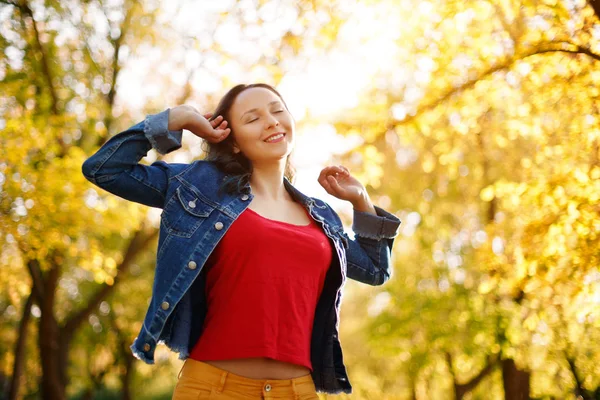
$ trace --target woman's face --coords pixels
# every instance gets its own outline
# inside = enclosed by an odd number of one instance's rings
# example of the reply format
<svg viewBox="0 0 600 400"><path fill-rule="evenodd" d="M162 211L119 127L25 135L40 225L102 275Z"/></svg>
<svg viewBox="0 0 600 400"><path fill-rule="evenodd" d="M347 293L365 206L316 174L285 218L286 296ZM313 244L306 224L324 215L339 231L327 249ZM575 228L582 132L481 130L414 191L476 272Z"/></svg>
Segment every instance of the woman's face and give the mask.
<svg viewBox="0 0 600 400"><path fill-rule="evenodd" d="M286 159L293 149L295 137L295 124L291 115L277 94L265 88L256 87L245 90L237 96L230 110L228 124L232 128L234 143L234 152L242 152L253 164L277 160ZM272 137L276 134L283 134L283 137Z"/></svg>

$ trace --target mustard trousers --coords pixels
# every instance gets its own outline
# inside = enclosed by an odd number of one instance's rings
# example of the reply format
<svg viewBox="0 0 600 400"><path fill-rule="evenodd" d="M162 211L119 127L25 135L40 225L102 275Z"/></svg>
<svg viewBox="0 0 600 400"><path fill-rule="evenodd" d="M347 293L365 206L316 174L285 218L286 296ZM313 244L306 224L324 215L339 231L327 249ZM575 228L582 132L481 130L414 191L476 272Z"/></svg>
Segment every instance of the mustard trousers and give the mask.
<svg viewBox="0 0 600 400"><path fill-rule="evenodd" d="M319 399L310 374L297 378L280 380L276 379L251 379L234 374L206 363L188 358L185 361L180 373L173 395L172 400L196 400L207 399L224 400L229 399L233 400L270 399L311 400Z"/></svg>

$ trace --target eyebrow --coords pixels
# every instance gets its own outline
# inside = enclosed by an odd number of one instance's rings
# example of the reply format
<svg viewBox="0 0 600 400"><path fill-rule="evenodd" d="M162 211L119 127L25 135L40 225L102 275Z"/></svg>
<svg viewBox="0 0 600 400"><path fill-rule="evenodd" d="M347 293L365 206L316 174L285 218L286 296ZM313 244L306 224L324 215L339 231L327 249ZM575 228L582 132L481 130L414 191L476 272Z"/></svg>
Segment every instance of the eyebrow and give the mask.
<svg viewBox="0 0 600 400"><path fill-rule="evenodd" d="M241 115L240 120L248 113L254 112L258 110L257 108L252 108L254 109L251 109L242 114L242 117ZM282 103L278 100L276 100L269 103L268 102L268 106L275 104L280 104Z"/></svg>

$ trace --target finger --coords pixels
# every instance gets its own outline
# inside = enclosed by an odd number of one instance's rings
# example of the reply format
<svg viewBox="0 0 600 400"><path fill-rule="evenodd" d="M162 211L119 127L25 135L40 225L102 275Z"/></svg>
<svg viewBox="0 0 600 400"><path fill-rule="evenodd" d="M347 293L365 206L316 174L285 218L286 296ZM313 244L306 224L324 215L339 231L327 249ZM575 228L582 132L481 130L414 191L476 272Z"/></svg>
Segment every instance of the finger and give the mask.
<svg viewBox="0 0 600 400"><path fill-rule="evenodd" d="M336 166L330 166L332 167L327 167L322 170L319 178L325 181L327 181L327 177L329 176L333 176L340 179L345 178L345 171L340 168Z"/></svg>
<svg viewBox="0 0 600 400"><path fill-rule="evenodd" d="M215 131L216 135L215 139L218 141L222 141L223 140L228 136L231 131L228 127L227 129L219 130L217 130Z"/></svg>
<svg viewBox="0 0 600 400"><path fill-rule="evenodd" d="M332 170L333 167L329 166L324 168L323 168L320 173L319 178L325 181L327 175L331 174Z"/></svg>
<svg viewBox="0 0 600 400"><path fill-rule="evenodd" d="M328 178L329 183L333 193L336 196L340 196L343 194L343 190L337 181L336 178L331 175L329 175Z"/></svg>
<svg viewBox="0 0 600 400"><path fill-rule="evenodd" d="M340 166L330 166L323 169L322 172L323 173L328 175L329 174L333 174L338 173L340 174L345 172L345 170Z"/></svg>
<svg viewBox="0 0 600 400"><path fill-rule="evenodd" d="M327 179L320 179L319 182L324 189L325 189L328 194L332 194L332 189L330 183Z"/></svg>
<svg viewBox="0 0 600 400"><path fill-rule="evenodd" d="M217 144L223 141L225 137L225 136L221 137L213 137L209 139L204 139L211 143L216 144Z"/></svg>
<svg viewBox="0 0 600 400"><path fill-rule="evenodd" d="M321 176L319 181L326 191L331 195L336 197L340 197L343 193L343 189L340 185L335 175L337 173L334 168L329 168L328 171L323 171L323 175Z"/></svg>
<svg viewBox="0 0 600 400"><path fill-rule="evenodd" d="M327 190L329 194L336 195L333 193L333 189L328 179L329 176L332 176L336 174L339 174L337 167L330 166L323 169L320 174L318 180L321 185Z"/></svg>
<svg viewBox="0 0 600 400"><path fill-rule="evenodd" d="M342 175L346 175L348 171L341 165L337 165L339 166L335 166L335 171Z"/></svg>
<svg viewBox="0 0 600 400"><path fill-rule="evenodd" d="M206 119L210 119L211 118L213 114L209 112L210 113L207 113L203 115Z"/></svg>
<svg viewBox="0 0 600 400"><path fill-rule="evenodd" d="M329 175L326 178L326 183L327 189L326 189L329 194L337 197L337 194L333 184L334 184L334 180L333 176Z"/></svg>
<svg viewBox="0 0 600 400"><path fill-rule="evenodd" d="M327 178L327 172L326 174L327 167L320 172L318 179L317 179L320 184L327 190L328 185Z"/></svg>
<svg viewBox="0 0 600 400"><path fill-rule="evenodd" d="M214 128L216 127L222 122L223 118L223 117L219 115L217 117L210 121L212 127Z"/></svg>
<svg viewBox="0 0 600 400"><path fill-rule="evenodd" d="M230 128L227 128L227 124L226 121L223 121L219 126L214 128L213 133L213 134L216 138L220 139L223 134L227 131L228 134L231 131Z"/></svg>

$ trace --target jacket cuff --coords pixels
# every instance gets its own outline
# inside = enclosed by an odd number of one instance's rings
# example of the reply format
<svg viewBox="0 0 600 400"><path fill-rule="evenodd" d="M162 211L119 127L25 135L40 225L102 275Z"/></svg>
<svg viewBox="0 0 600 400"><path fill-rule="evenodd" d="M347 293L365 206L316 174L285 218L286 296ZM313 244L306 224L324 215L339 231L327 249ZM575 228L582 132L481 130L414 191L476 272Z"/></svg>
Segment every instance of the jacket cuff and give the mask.
<svg viewBox="0 0 600 400"><path fill-rule="evenodd" d="M352 229L355 234L361 236L378 240L380 239L387 238L392 239L398 235L401 222L399 218L377 206L374 206L377 215L372 214L354 209Z"/></svg>
<svg viewBox="0 0 600 400"><path fill-rule="evenodd" d="M183 130L169 131L168 128L169 113L170 109L167 109L157 114L148 115L144 121L144 134L150 142L152 146L159 154L164 155L170 152L178 149L182 147L182 136Z"/></svg>

